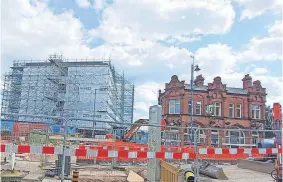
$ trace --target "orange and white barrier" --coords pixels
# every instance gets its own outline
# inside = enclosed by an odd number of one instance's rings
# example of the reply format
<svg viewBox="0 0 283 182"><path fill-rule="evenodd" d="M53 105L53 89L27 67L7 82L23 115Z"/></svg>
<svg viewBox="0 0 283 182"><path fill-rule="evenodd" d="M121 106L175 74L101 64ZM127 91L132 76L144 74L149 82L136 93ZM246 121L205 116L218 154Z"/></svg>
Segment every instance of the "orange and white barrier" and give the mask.
<svg viewBox="0 0 283 182"><path fill-rule="evenodd" d="M245 156L256 156L281 153L283 151L276 148L198 148L198 152L196 153L192 151L186 152L167 152L163 151L159 152L155 152L128 150L122 150L120 149L116 150L102 149L104 148L95 149L91 149L88 147L82 147L77 148L65 148L65 156L76 156L79 158L90 158L98 160L110 160L113 158L117 158L122 161L125 160L141 160L154 158L163 159L178 160L195 159L197 154L197 158L204 159L213 159L222 158L222 156L226 156L228 158L225 160L241 158ZM1 144L0 152L13 153L19 153L42 154L63 154L63 148L58 146L49 146L27 145Z"/></svg>

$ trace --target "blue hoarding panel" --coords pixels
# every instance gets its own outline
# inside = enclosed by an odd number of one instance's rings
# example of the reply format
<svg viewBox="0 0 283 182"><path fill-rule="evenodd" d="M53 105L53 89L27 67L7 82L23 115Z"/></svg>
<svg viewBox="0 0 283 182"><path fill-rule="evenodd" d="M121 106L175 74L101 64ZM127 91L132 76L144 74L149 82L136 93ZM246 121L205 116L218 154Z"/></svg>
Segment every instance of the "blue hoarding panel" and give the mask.
<svg viewBox="0 0 283 182"><path fill-rule="evenodd" d="M73 133L72 134L75 133L76 133L76 128L74 127L68 127L68 133L71 133L69 134Z"/></svg>
<svg viewBox="0 0 283 182"><path fill-rule="evenodd" d="M61 126L59 125L53 125L51 126L50 127L50 132L53 133L60 133Z"/></svg>
<svg viewBox="0 0 283 182"><path fill-rule="evenodd" d="M50 132L53 133L64 133L64 127L60 125L53 125L51 126L50 127ZM68 133L70 134L71 133L75 133L76 132L76 128L74 127L68 127Z"/></svg>
<svg viewBox="0 0 283 182"><path fill-rule="evenodd" d="M14 121L12 120L1 120L1 132L5 131L9 131L9 132L13 133L14 123Z"/></svg>

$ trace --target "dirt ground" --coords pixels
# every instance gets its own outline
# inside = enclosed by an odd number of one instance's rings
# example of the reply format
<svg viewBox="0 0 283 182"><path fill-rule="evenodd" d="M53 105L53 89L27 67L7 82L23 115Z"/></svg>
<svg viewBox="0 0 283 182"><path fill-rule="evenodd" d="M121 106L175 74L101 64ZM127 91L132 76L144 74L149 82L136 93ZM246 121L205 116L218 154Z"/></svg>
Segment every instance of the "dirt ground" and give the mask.
<svg viewBox="0 0 283 182"><path fill-rule="evenodd" d="M145 171L143 170L146 170L146 167L125 167L125 171L114 170L109 167L101 167L103 168L98 168L86 169L82 171L81 170L79 174L80 176L80 181L85 182L125 182L127 181L127 177L129 173L129 170L131 170L137 173L141 173Z"/></svg>
<svg viewBox="0 0 283 182"><path fill-rule="evenodd" d="M267 174L254 171L251 170L238 168L237 165L223 165L219 167L222 167L225 174L228 178L228 180L224 180L210 179L212 178L202 176L201 178L201 182L274 182L274 180L272 179L270 174ZM191 165L190 164L186 164L181 166L182 169L190 168ZM182 182L182 181L183 180L179 181Z"/></svg>
<svg viewBox="0 0 283 182"><path fill-rule="evenodd" d="M105 167L99 166L95 167L80 169L80 181L83 182L122 182L127 181L127 177L130 169L131 170L144 177L147 177L146 170L146 166L138 167L129 166L125 168L125 171L117 170L113 171L110 166ZM273 182L273 180L270 175L271 174L266 174L253 171L246 169L242 169L237 167L237 165L222 165L224 172L229 179L227 180L223 180L211 179L206 177L202 177L202 182L261 182ZM15 168L18 170L32 171L33 175L42 175L43 171L39 167L40 162L35 162L21 161L17 160ZM190 164L181 165L181 169L190 168ZM9 163L1 167L3 168L10 168Z"/></svg>
<svg viewBox="0 0 283 182"><path fill-rule="evenodd" d="M272 179L270 174L268 174L257 172L251 170L243 169L238 168L236 165L229 165L231 166L226 165L228 166L223 166L223 168L224 172L229 179L230 180L214 180L213 178L212 182L251 182L273 182L274 180Z"/></svg>

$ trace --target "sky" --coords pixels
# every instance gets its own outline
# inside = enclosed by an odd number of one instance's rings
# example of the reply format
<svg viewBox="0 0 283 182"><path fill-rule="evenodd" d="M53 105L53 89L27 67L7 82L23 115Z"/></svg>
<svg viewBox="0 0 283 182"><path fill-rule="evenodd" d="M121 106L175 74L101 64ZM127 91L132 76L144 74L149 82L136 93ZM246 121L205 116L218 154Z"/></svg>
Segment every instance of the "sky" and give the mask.
<svg viewBox="0 0 283 182"><path fill-rule="evenodd" d="M199 66L201 70L198 74L202 74L206 84L212 82L214 77L220 76L223 83L230 87L242 87L242 79L245 74L250 74L254 80L260 80L263 87L267 89L267 105L277 102L283 103L282 64L282 0L277 0L2 0L1 5L1 76L8 70L14 60L47 59L48 55L58 53L67 58L110 58L115 66L118 72L124 72L127 79L135 84L134 118L148 118L148 110L151 105L157 104L157 94L159 89L164 89L165 83L169 82L172 75L178 75L179 79L188 83L190 79L190 66L192 62L191 55L195 55L195 61Z"/></svg>

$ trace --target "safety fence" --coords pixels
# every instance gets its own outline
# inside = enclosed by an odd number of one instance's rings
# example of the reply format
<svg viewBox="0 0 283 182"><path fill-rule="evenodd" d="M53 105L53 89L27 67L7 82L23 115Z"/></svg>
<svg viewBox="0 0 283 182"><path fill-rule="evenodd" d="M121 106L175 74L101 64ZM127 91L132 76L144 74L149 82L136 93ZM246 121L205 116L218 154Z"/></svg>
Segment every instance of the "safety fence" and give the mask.
<svg viewBox="0 0 283 182"><path fill-rule="evenodd" d="M218 160L220 161L244 159L251 157L256 158L265 158L269 155L277 155L276 149L272 139L265 139L268 131L260 130L245 130L238 128L203 128L199 127L195 128L193 132L187 127L185 133L175 131L176 130L181 131L182 127L174 127L174 130L171 128L162 132L161 140L162 144L159 151L161 155L174 156L162 159L179 160L184 160L188 158L179 156L189 155L189 159L197 158L203 160ZM146 162L146 157L139 157L149 150L147 142L143 143L134 142L136 138L141 138L141 136L133 136L129 142L119 138L119 134L126 133L125 129L116 129L104 134L96 134L91 138L86 138L82 133L78 133L73 130L67 136L65 146L73 148L71 156L76 156L77 160L84 161L94 160L97 161L111 161L113 157L102 155L94 156L87 153L97 153L101 154L110 151L118 151L118 154L129 151L131 156L137 154L137 159L117 156L118 161L134 161ZM62 130L55 131L55 125L50 125L46 126L41 123L19 124L15 130L8 135L2 135L1 140L1 151L4 151L12 143L16 144L22 153L35 154L31 152L38 149L38 153L49 155L57 153L54 151L62 151L63 142L63 138ZM184 145L185 141L189 141L190 145ZM195 134L195 139L190 137ZM20 131L19 127L25 128ZM150 126L158 128L160 126ZM67 152L72 149L66 149ZM89 128L90 130L96 128ZM24 152L21 150L27 150Z"/></svg>
<svg viewBox="0 0 283 182"><path fill-rule="evenodd" d="M35 161L57 166L57 176L62 169L68 169L70 174L71 167L66 163L78 164L89 162L93 164L98 164L97 168L101 169L104 162L113 166L118 166L145 164L149 165L148 160L153 159L158 159L163 160L169 164L178 162L180 168L189 161L196 163L203 161L235 161L248 158L261 159L272 158L283 151L275 147L272 134L275 130L271 131L256 129L244 129L237 126L207 128L196 125L192 128L188 125L184 127L178 126L165 126L161 133L160 140L161 147L156 151L151 151L149 143L148 128L151 127L157 130L161 128L161 125L143 125L148 129L131 133L130 138L124 138L125 135L129 136L128 130L134 126L134 124L128 124L127 127L111 129L106 129L102 132L100 128L91 127L79 128L74 127L68 128L66 133L63 125L58 128L57 124L28 123L12 125L14 127L7 125L5 132L1 132L1 152L4 154L16 153L16 161L22 160L28 162L26 163ZM63 153L66 158L65 161L61 161ZM196 173L196 177L200 176ZM65 167L62 166L65 162Z"/></svg>
<svg viewBox="0 0 283 182"><path fill-rule="evenodd" d="M129 150L131 149L126 147L125 146L124 151L121 147L120 150L102 149L95 149L91 147L85 148L85 146L81 146L78 148L66 148L64 152L65 156L87 157L108 158L112 158L116 157L122 159L134 159L132 158L141 159L157 158L160 159L177 159L175 160L184 159L196 159L196 154L197 154L200 159L214 158L218 158L218 155L227 155L231 157L234 156L239 159L244 155L253 156L258 157L256 156L282 153L282 149L280 150L276 148L199 148L196 153L190 148L183 152L168 152L162 151L158 152L142 151ZM46 154L50 155L59 154L63 154L63 149L62 147L30 145L1 144L0 152L15 153L42 154Z"/></svg>

